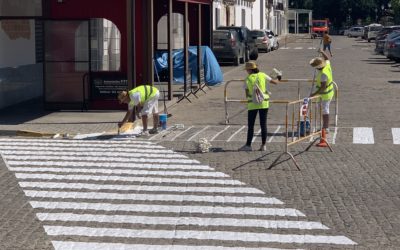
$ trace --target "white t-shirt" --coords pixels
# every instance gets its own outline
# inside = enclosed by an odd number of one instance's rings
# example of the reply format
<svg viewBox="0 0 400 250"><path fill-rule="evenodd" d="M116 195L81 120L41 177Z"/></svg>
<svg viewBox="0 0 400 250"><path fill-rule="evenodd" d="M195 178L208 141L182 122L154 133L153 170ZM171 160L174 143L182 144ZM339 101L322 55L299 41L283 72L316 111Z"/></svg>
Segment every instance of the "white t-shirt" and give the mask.
<svg viewBox="0 0 400 250"><path fill-rule="evenodd" d="M130 94L130 98L131 100L128 105L128 109L131 110L133 110L134 106L137 105L141 102L141 97L139 92L134 92L136 93Z"/></svg>

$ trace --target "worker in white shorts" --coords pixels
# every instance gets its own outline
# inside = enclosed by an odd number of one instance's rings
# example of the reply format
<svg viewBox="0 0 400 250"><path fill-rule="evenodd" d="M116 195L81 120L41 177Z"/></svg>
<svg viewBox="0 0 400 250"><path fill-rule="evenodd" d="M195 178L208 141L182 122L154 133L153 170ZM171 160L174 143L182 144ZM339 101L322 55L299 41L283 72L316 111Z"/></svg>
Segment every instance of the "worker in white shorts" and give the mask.
<svg viewBox="0 0 400 250"><path fill-rule="evenodd" d="M141 85L129 91L130 92L124 91L120 92L118 96L120 103L124 103L128 104L128 110L125 116L122 121L118 125L120 127L129 120L135 108L137 114L139 118L141 117L143 125L143 130L140 134L140 136L147 136L150 134L154 134L158 133L159 116L158 112L158 100L160 95L158 89L150 85ZM147 129L148 121L148 117L151 113L153 116L153 128L148 131Z"/></svg>

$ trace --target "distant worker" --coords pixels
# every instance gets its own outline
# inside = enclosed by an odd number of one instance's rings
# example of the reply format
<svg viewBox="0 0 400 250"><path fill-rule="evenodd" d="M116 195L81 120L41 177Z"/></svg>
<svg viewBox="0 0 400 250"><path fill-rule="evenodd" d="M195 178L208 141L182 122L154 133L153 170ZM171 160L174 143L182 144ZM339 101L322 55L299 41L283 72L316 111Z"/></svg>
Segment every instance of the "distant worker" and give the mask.
<svg viewBox="0 0 400 250"><path fill-rule="evenodd" d="M239 151L252 151L251 143L253 139L255 122L258 112L260 116L260 124L261 130L262 144L259 151L266 151L267 127L267 117L269 106L269 94L267 85L268 83L277 84L279 83L280 76L278 76L278 80L274 80L269 76L264 73L260 72L255 62L250 61L245 64L245 70L247 71L248 75L245 81L245 87L244 85L247 100L248 116L248 123L247 140L246 144L239 149ZM260 102L255 102L254 98L255 92L254 94L255 85L258 85L260 92L263 94L263 98L261 98Z"/></svg>
<svg viewBox="0 0 400 250"><path fill-rule="evenodd" d="M334 91L332 70L330 60L329 62L328 57L324 51L319 50L319 51L323 57L318 57L314 58L310 61L310 65L318 70L315 80L316 82L316 91L309 96L311 97L318 95L321 95L321 100L323 119L323 128L327 134L329 131L329 109L330 103L334 95Z"/></svg>
<svg viewBox="0 0 400 250"><path fill-rule="evenodd" d="M323 38L323 51L327 51L325 50L328 49L331 57L333 56L331 52L331 47L332 39L330 35L329 36L328 31L324 31Z"/></svg>
<svg viewBox="0 0 400 250"><path fill-rule="evenodd" d="M117 125L120 127L125 123L129 121L129 119L132 115L134 110L138 117L142 119L143 130L139 136L147 136L150 134L154 134L158 133L158 127L159 121L158 108L159 90L151 85L141 85L129 91L130 92L124 91L120 92L118 96L119 102L122 103L128 104L128 110L123 120ZM153 128L149 131L147 130L148 120L148 115L153 114Z"/></svg>

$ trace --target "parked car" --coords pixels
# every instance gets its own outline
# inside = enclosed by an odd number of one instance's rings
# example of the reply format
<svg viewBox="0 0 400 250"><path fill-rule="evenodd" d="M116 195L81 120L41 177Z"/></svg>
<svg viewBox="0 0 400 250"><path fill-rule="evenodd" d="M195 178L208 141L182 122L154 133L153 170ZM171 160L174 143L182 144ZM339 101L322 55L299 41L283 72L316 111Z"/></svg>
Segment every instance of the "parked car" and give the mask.
<svg viewBox="0 0 400 250"><path fill-rule="evenodd" d="M400 36L393 41L393 43L390 48L388 54L390 53L391 59L395 60L396 62L400 62Z"/></svg>
<svg viewBox="0 0 400 250"><path fill-rule="evenodd" d="M251 33L252 37L255 39L257 47L259 52L262 51L268 52L271 51L271 42L269 37L265 30L252 30Z"/></svg>
<svg viewBox="0 0 400 250"><path fill-rule="evenodd" d="M271 42L271 50L277 50L279 47L278 35L274 34L273 31L269 30L266 30L266 34L267 33L269 38Z"/></svg>
<svg viewBox="0 0 400 250"><path fill-rule="evenodd" d="M245 44L240 41L238 33L234 30L213 30L213 44L212 49L214 54L218 61L222 61L229 62L236 66L240 64L240 62L245 60Z"/></svg>
<svg viewBox="0 0 400 250"><path fill-rule="evenodd" d="M378 32L375 41L375 52L379 54L383 54L384 46L387 36L391 33L395 31L400 31L400 26L385 26Z"/></svg>
<svg viewBox="0 0 400 250"><path fill-rule="evenodd" d="M388 58L390 59L394 59L392 51L396 46L396 44L395 40L399 39L400 37L400 32L395 31L391 33L387 36L387 37L385 41L383 54Z"/></svg>
<svg viewBox="0 0 400 250"><path fill-rule="evenodd" d="M377 34L381 29L382 31L383 26L381 24L377 24L373 23L375 24L371 24L367 26L366 25L365 31L366 29L366 40L369 42L374 39L376 39Z"/></svg>
<svg viewBox="0 0 400 250"><path fill-rule="evenodd" d="M363 36L364 28L362 27L351 27L347 32L347 36L350 37L361 37Z"/></svg>
<svg viewBox="0 0 400 250"><path fill-rule="evenodd" d="M251 35L250 31L247 27L243 26L220 26L216 29L219 30L235 30L238 34L239 42L244 43L245 45L244 61L242 60L241 59L241 63L248 62L246 61L252 60L256 60L258 57L258 51L257 46L255 40Z"/></svg>

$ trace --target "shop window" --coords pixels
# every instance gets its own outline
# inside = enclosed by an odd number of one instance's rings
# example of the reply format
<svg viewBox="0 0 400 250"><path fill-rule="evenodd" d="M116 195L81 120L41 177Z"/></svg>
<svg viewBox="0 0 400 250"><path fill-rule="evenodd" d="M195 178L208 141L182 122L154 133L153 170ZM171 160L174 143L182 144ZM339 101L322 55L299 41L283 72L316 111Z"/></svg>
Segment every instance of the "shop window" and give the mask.
<svg viewBox="0 0 400 250"><path fill-rule="evenodd" d="M106 19L93 19L90 21L91 31L90 29L91 55L91 71L119 71L121 63L121 35L119 30L115 24L110 21Z"/></svg>

